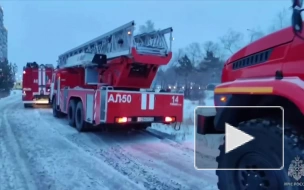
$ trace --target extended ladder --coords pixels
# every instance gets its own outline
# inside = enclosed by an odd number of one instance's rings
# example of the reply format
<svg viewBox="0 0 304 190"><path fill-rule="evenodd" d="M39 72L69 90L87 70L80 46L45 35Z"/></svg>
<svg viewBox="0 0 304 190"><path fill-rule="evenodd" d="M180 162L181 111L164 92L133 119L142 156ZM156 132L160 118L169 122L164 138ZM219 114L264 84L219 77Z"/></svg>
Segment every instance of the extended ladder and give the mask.
<svg viewBox="0 0 304 190"><path fill-rule="evenodd" d="M77 47L70 50L59 56L58 65L59 68L64 68L78 66L83 66L92 65L91 61L94 55L99 54L106 54L108 59L115 58L121 56L131 56L131 52L132 48L135 48L138 54L145 54L161 56L165 56L171 51L172 43L172 35L173 29L169 28L162 30L149 33L140 34L133 37L135 23L132 21L107 33L96 38ZM170 33L169 40L170 43L168 47L166 36L165 35Z"/></svg>

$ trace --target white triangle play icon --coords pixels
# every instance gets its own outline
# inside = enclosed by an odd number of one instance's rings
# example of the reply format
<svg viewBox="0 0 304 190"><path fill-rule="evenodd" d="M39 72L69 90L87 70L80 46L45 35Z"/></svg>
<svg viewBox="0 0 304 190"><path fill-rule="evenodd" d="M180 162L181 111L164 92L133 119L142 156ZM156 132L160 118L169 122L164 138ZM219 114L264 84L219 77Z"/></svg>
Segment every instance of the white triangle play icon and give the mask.
<svg viewBox="0 0 304 190"><path fill-rule="evenodd" d="M248 142L253 140L255 138L252 136L247 134L236 128L232 126L227 123L225 123L225 153L227 153L244 144Z"/></svg>

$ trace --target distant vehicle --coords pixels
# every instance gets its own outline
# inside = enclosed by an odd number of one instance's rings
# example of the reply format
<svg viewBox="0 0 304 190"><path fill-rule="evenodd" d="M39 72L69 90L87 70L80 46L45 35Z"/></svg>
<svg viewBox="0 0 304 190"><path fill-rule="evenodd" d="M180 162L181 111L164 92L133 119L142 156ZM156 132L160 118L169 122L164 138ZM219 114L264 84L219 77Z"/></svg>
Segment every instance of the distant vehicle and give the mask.
<svg viewBox="0 0 304 190"><path fill-rule="evenodd" d="M22 82L20 81L16 81L14 85L14 89L18 90L22 90Z"/></svg>
<svg viewBox="0 0 304 190"><path fill-rule="evenodd" d="M23 70L22 88L23 88L22 100L25 108L32 107L33 104L49 104L49 100L50 88L52 73L54 69L52 64L48 64L44 65L43 64L39 65L35 62L31 62L33 63L27 63Z"/></svg>

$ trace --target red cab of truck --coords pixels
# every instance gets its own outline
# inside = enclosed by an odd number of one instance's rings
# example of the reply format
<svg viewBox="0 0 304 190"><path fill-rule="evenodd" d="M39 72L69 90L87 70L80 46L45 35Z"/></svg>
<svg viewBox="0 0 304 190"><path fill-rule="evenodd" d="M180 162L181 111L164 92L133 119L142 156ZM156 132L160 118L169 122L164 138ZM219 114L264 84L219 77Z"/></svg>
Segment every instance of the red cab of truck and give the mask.
<svg viewBox="0 0 304 190"><path fill-rule="evenodd" d="M34 104L49 104L49 100L50 88L52 74L54 69L52 64L39 65L35 62L30 62L32 63L27 63L25 67L23 69L23 76L22 83L23 89L22 100L24 104L24 107L30 107Z"/></svg>

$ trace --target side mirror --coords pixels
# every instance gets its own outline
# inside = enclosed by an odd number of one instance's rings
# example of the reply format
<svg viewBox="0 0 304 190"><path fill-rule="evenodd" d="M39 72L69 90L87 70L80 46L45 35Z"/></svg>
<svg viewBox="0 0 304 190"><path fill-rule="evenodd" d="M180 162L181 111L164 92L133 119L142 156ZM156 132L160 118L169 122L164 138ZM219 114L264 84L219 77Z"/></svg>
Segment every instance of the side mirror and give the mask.
<svg viewBox="0 0 304 190"><path fill-rule="evenodd" d="M293 8L292 19L292 25L293 31L297 33L301 33L303 28L303 22L301 14L302 10L294 9Z"/></svg>

